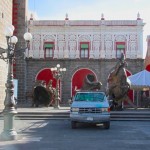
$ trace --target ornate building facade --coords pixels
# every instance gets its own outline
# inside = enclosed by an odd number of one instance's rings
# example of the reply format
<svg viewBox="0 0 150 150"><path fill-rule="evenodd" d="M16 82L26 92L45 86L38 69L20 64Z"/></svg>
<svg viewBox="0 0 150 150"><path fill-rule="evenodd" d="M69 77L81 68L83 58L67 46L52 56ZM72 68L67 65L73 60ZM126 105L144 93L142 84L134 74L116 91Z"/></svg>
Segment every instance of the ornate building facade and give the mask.
<svg viewBox="0 0 150 150"><path fill-rule="evenodd" d="M145 59L145 68L149 66L147 65L150 65L150 35L148 35L147 38L147 51ZM148 69L150 72L150 67Z"/></svg>
<svg viewBox="0 0 150 150"><path fill-rule="evenodd" d="M12 24L16 27L14 33L18 38L18 42L16 46L17 50L26 46L23 35L27 30L32 33L33 39L30 45L30 49L25 51L25 55L25 57L21 57L24 52L22 51L17 51L16 61L14 64L14 78L18 80L18 104L29 103L27 94L31 92L36 80L45 80L47 84L52 78L54 87L56 86L56 82L52 74L51 68L56 66L58 63L62 67L68 69L60 82L60 92L62 103L67 104L68 99L73 96L76 88L79 89L82 87L83 81L87 74L93 74L97 80L103 82L102 90L106 91L107 79L122 51L125 55L128 63L127 74L130 75L142 70L144 65L143 52L143 30L144 24L138 13L136 20L106 20L103 14L99 20L69 20L68 14L64 20L50 20L46 21L30 19L27 24L27 0L22 1L18 0L0 0L0 49L6 49L6 41L4 31L6 27ZM4 107L5 91L5 86L7 74L7 63L0 59L0 109ZM131 91L131 97L134 95Z"/></svg>
<svg viewBox="0 0 150 150"><path fill-rule="evenodd" d="M12 0L1 0L0 3L0 51L7 48L5 33L6 26L8 26L12 24ZM5 91L5 86L7 75L7 65L6 61L5 61L1 59L0 60L0 109L3 109L4 107Z"/></svg>
<svg viewBox="0 0 150 150"><path fill-rule="evenodd" d="M76 88L80 89L82 86L84 78L87 74L93 74L97 80L103 83L102 90L106 91L107 79L115 64L117 60L122 52L125 54L128 63L127 72L128 75L140 71L143 67L143 30L144 24L138 13L136 20L105 20L103 14L100 20L69 20L68 14L64 20L50 20L46 21L38 20L34 20L32 15L28 23L28 27L33 36L32 42L30 45L30 49L26 51L26 70L27 68L26 77L26 85L27 93L32 90L33 85L36 80L45 80L47 84L50 80L54 80L53 86L56 86L54 78L53 79L51 68L56 66L58 63L62 67L67 69L67 70L60 83L60 91L61 95L62 103L66 104L68 99L73 96ZM134 96L132 92L131 97Z"/></svg>

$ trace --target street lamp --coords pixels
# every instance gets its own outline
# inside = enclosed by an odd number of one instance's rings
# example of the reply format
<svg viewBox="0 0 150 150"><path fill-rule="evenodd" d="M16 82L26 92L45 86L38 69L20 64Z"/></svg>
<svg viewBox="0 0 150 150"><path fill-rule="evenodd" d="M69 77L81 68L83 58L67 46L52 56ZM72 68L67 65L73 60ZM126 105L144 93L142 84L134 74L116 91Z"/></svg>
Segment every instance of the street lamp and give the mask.
<svg viewBox="0 0 150 150"><path fill-rule="evenodd" d="M15 46L18 41L17 37L15 36L13 36L14 26L11 25L11 26L7 28L5 33L6 35L7 45L7 49L4 49L0 51L0 58L7 62L8 64L8 70L7 81L5 85L6 87L6 96L4 102L4 108L3 112L4 118L4 128L2 134L1 132L1 136L2 140L16 140L17 138L17 133L13 127L14 117L17 112L15 108L16 103L14 97L14 92L13 75L13 62L15 58L14 53L15 51L19 51L19 50L15 50ZM25 49L20 49L20 50L24 50L27 48L28 48L30 40L32 39L32 37L31 33L28 33L28 32L24 34L24 38L27 43L27 47L23 48Z"/></svg>
<svg viewBox="0 0 150 150"><path fill-rule="evenodd" d="M56 93L54 107L55 109L59 109L60 107L59 105L60 97L59 91L60 92L59 82L63 75L66 70L66 68L60 68L60 64L56 64L58 65L54 68L51 68L51 69L53 76L56 80Z"/></svg>

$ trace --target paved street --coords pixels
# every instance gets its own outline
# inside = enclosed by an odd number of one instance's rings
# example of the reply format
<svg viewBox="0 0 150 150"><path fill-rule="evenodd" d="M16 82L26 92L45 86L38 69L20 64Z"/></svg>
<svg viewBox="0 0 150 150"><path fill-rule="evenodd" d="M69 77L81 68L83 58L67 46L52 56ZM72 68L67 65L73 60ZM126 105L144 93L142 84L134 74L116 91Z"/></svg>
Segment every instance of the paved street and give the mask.
<svg viewBox="0 0 150 150"><path fill-rule="evenodd" d="M0 141L0 150L103 150L135 150L133 149L140 150L150 150L150 122L146 121L112 121L110 130L105 130L102 126L98 126L86 125L80 124L77 129L71 129L69 120L33 120L35 121L29 120L15 120L15 126L20 137L19 141ZM3 120L0 120L0 134L3 129Z"/></svg>

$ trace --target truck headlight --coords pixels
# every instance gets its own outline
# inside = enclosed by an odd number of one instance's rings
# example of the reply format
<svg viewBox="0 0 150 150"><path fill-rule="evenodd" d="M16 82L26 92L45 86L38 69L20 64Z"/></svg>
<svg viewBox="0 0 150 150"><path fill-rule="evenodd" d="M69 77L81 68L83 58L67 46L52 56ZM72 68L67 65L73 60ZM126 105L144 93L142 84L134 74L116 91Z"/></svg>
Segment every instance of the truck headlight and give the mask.
<svg viewBox="0 0 150 150"><path fill-rule="evenodd" d="M71 108L71 111L74 112L79 112L79 108Z"/></svg>
<svg viewBox="0 0 150 150"><path fill-rule="evenodd" d="M102 110L101 108L102 112L110 112L110 109L108 108L102 108Z"/></svg>

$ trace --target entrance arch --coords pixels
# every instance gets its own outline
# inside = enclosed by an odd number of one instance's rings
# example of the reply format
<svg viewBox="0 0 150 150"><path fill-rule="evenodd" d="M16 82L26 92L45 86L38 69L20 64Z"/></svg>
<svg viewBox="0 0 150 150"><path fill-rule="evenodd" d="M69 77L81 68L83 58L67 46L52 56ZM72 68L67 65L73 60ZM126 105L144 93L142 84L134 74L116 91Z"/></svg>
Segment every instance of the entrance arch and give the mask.
<svg viewBox="0 0 150 150"><path fill-rule="evenodd" d="M134 101L134 94L133 90L130 89L128 93L128 97L130 98L133 103ZM131 72L130 73L127 69L126 71L127 77L132 75ZM124 104L126 105L128 103L125 102Z"/></svg>
<svg viewBox="0 0 150 150"><path fill-rule="evenodd" d="M71 96L74 96L75 92L75 89L81 89L81 88L83 84L84 78L85 80L86 75L91 74L95 76L95 77L97 81L97 78L94 72L91 70L87 68L82 68L78 70L73 74L72 79L72 91Z"/></svg>
<svg viewBox="0 0 150 150"><path fill-rule="evenodd" d="M150 72L150 64L146 66L146 70Z"/></svg>
<svg viewBox="0 0 150 150"><path fill-rule="evenodd" d="M56 87L56 80L57 79L53 78L53 76L52 72L50 68L45 68L41 70L40 70L37 74L35 78L35 82L37 80L44 80L46 82L46 86L48 84L50 80L54 81L52 83L52 85L55 89Z"/></svg>

